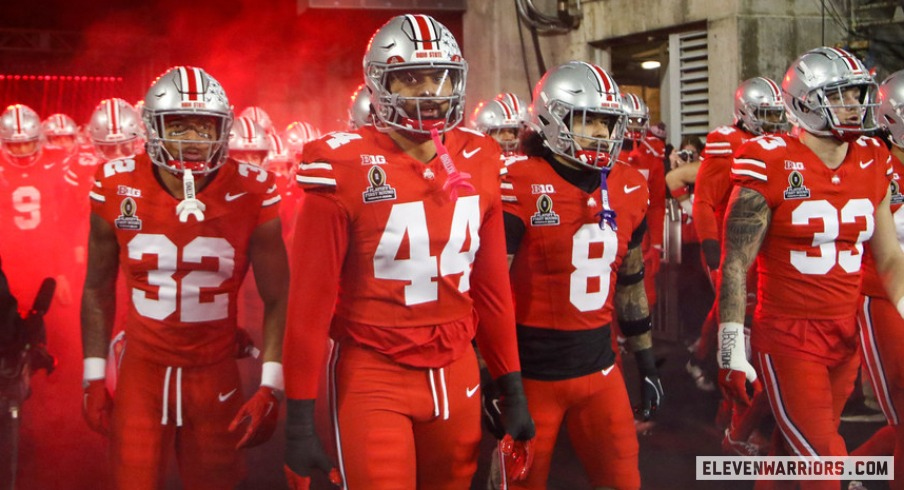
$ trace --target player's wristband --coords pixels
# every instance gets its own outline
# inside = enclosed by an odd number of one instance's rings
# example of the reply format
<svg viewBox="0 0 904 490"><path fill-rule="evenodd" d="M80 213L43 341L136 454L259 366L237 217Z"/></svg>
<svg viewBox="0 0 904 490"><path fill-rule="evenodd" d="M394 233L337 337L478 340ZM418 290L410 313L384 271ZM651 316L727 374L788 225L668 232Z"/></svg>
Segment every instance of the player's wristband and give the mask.
<svg viewBox="0 0 904 490"><path fill-rule="evenodd" d="M261 386L267 386L282 391L284 390L284 383L283 368L280 362L264 362L262 366Z"/></svg>
<svg viewBox="0 0 904 490"><path fill-rule="evenodd" d="M896 306L899 313L903 318L904 316L904 297L903 297L898 300L898 301Z"/></svg>
<svg viewBox="0 0 904 490"><path fill-rule="evenodd" d="M97 357L89 357L84 359L83 381L87 382L106 378L106 359Z"/></svg>
<svg viewBox="0 0 904 490"><path fill-rule="evenodd" d="M674 199L679 199L683 196L687 196L689 194L689 190L687 186L682 186L676 189L671 189L669 190L671 194Z"/></svg>

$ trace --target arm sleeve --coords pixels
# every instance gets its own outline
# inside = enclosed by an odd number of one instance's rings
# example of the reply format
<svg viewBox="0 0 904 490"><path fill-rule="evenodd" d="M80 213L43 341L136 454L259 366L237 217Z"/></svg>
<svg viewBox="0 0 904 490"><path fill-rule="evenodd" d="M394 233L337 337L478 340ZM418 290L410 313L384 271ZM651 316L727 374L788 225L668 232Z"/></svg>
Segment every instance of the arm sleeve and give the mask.
<svg viewBox="0 0 904 490"><path fill-rule="evenodd" d="M650 230L651 242L653 246L661 247L663 243L666 191L664 166L656 159L650 169L649 190L650 202L647 214L647 224Z"/></svg>
<svg viewBox="0 0 904 490"><path fill-rule="evenodd" d="M338 295L342 265L348 246L347 214L338 202L330 196L317 192L308 192L296 221L296 232L292 252L289 301L283 351L286 394L291 399L316 399L321 371L325 363L328 346L329 329Z"/></svg>
<svg viewBox="0 0 904 490"><path fill-rule="evenodd" d="M701 240L711 239L719 240L719 224L716 210L729 195L732 184L729 173L732 159L723 157L707 157L701 163L695 183L695 193L693 205L693 216L696 227Z"/></svg>
<svg viewBox="0 0 904 490"><path fill-rule="evenodd" d="M494 379L511 372L520 371L515 325L514 310L507 263L505 234L501 201L496 201L487 212L480 230L480 246L472 269L471 294L479 320L476 339L479 348Z"/></svg>
<svg viewBox="0 0 904 490"><path fill-rule="evenodd" d="M525 231L525 226L522 220L517 216L507 211L503 213L504 217L504 221L507 255L514 255L520 246L521 240Z"/></svg>

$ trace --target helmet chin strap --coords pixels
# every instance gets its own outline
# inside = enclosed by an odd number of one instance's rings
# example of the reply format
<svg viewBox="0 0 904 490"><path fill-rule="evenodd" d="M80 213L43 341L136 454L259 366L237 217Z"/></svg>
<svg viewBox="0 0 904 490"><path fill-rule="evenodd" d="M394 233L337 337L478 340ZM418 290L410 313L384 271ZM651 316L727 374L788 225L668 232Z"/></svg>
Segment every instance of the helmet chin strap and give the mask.
<svg viewBox="0 0 904 490"><path fill-rule="evenodd" d="M187 169L183 169L183 190L184 196L182 201L177 205L176 212L179 217L180 222L184 223L188 221L189 216L194 216L199 223L204 220L204 216L203 212L206 208L205 204L196 198L196 192L195 183L192 171Z"/></svg>

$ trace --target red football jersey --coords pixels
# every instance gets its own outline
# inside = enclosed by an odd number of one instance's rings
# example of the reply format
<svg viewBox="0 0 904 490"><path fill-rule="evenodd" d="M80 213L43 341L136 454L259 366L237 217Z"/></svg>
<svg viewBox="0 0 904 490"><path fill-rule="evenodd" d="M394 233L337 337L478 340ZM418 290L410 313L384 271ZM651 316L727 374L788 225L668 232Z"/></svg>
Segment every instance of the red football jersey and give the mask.
<svg viewBox="0 0 904 490"><path fill-rule="evenodd" d="M351 133L332 133L306 146L296 179L307 194L298 220L292 259L305 259L303 267L293 269L292 294L287 330L286 381L289 398L314 398L328 327L350 324L358 327L337 333L351 335L353 340L407 364L419 367L442 367L467 351L474 334L473 314L482 320L476 335L479 342L489 337L506 340L484 354L492 373L499 375L518 369L513 315L505 258L505 244L499 185L502 168L499 145L492 138L461 127L444 133L444 143L459 172L467 173L474 190L460 190L456 202L443 187L447 174L438 157L425 164L409 156L388 136L368 126ZM403 359L395 349L403 343L412 352ZM457 323L452 332L443 327Z"/></svg>
<svg viewBox="0 0 904 490"><path fill-rule="evenodd" d="M665 173L663 159L664 147L658 148L663 143L658 138L649 137L634 146L632 150L623 160L638 171L645 177L649 191L649 209L647 213L647 219L649 239L649 245L662 247L663 243L666 193L666 186L664 178Z"/></svg>
<svg viewBox="0 0 904 490"><path fill-rule="evenodd" d="M158 363L175 366L208 365L233 355L236 324L237 293L248 268L250 237L258 226L278 216L280 198L273 176L261 168L228 160L196 197L206 205L203 222L191 217L183 224L175 211L180 201L165 190L154 174L154 165L145 154L136 157L106 162L98 170L91 196L93 212L109 223L115 231L120 250L119 262L131 296L125 327L129 351Z"/></svg>
<svg viewBox="0 0 904 490"><path fill-rule="evenodd" d="M511 277L515 300L517 324L559 330L584 330L598 328L611 322L616 276L634 231L643 221L649 205L649 193L645 177L631 166L621 163L614 165L607 180L610 208L616 211L617 231L608 226L601 230L598 213L602 211L600 192L587 193L562 178L544 158L534 157L509 165L503 197L504 211L520 218L525 230L511 267Z"/></svg>
<svg viewBox="0 0 904 490"><path fill-rule="evenodd" d="M760 136L746 143L737 151L731 170L735 184L750 188L763 195L772 211L771 223L759 252L757 265L759 271L757 316L767 316L809 319L829 319L853 317L860 292L863 243L873 235L875 209L887 193L892 171L889 153L883 145L871 138L862 138L850 144L845 159L837 169L831 170L806 146L793 136Z"/></svg>
<svg viewBox="0 0 904 490"><path fill-rule="evenodd" d="M890 189L891 193L890 200L890 209L892 213L899 242L904 249L904 193L902 193L902 185L904 185L904 162L891 154L893 173ZM864 295L885 298L887 294L876 270L874 260L868 243L864 255L862 291Z"/></svg>
<svg viewBox="0 0 904 490"><path fill-rule="evenodd" d="M44 150L38 161L25 168L17 167L0 159L0 257L3 269L8 277L12 294L16 297L23 309L27 310L45 277L55 277L68 272L74 259L69 231L74 224L67 218L72 203L67 201L66 188L61 168L62 152Z"/></svg>
<svg viewBox="0 0 904 490"><path fill-rule="evenodd" d="M736 126L721 126L708 133L694 188L693 217L697 233L701 240L712 239L721 240L724 217L733 184L730 171L733 153L745 142L756 136Z"/></svg>

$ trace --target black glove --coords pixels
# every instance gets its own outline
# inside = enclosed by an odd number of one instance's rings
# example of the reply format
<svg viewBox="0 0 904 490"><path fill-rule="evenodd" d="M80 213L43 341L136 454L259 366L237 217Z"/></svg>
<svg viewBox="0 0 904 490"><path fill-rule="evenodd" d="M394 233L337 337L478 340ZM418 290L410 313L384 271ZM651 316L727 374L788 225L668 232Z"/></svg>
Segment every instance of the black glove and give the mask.
<svg viewBox="0 0 904 490"><path fill-rule="evenodd" d="M287 441L285 456L285 467L295 475L287 474L290 480L290 486L294 485L293 476L298 480L309 478L315 469L320 469L327 474L336 473L334 465L324 451L314 428L314 400L291 400L287 401L286 435Z"/></svg>
<svg viewBox="0 0 904 490"><path fill-rule="evenodd" d="M701 244L701 246L707 267L712 271L719 269L721 256L721 250L719 241L714 239L704 239Z"/></svg>
<svg viewBox="0 0 904 490"><path fill-rule="evenodd" d="M523 441L533 439L535 435L535 426L528 410L526 397L523 389L520 372L512 372L496 378L495 383L499 390L498 408L505 434L509 434L516 440Z"/></svg>
<svg viewBox="0 0 904 490"><path fill-rule="evenodd" d="M646 348L634 353L638 368L641 380L641 385L640 389L641 397L641 405L635 409L635 413L640 416L643 421L649 421L661 406L664 397L664 393L653 353L652 348Z"/></svg>
<svg viewBox="0 0 904 490"><path fill-rule="evenodd" d="M481 385L482 419L485 427L496 439L501 440L505 434L505 430L502 421L502 415L500 401L500 393L494 381L486 368L480 370Z"/></svg>

